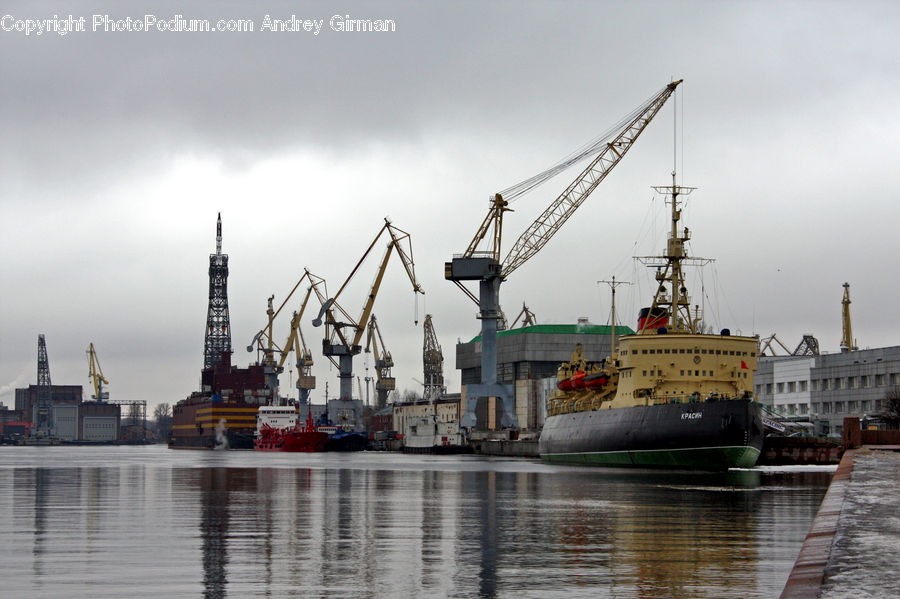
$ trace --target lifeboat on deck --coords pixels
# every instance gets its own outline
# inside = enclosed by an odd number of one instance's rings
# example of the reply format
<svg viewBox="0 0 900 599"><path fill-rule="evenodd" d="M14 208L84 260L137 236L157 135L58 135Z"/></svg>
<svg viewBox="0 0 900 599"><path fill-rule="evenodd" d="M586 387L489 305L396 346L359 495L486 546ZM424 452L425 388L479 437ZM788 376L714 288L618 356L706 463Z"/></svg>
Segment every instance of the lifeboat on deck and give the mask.
<svg viewBox="0 0 900 599"><path fill-rule="evenodd" d="M604 387L609 381L609 376L605 373L594 373L583 378L583 383L585 387L591 390L598 390Z"/></svg>

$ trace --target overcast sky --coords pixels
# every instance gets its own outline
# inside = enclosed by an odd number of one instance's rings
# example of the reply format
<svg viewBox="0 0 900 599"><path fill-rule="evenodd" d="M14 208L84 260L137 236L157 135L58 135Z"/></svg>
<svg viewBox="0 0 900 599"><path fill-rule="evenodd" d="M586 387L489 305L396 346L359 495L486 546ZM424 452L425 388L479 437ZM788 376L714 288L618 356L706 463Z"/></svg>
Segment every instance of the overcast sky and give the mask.
<svg viewBox="0 0 900 599"><path fill-rule="evenodd" d="M630 257L662 249L667 219L649 186L669 183L675 145L680 182L697 187L684 212L694 254L717 259L691 287L712 325L764 337L775 333L792 349L806 332L815 335L826 352L840 349L842 283L851 283L853 330L861 348L900 344L900 322L892 307L900 296L897 180L900 80L900 6L895 2L254 2L4 2L0 17L0 401L13 408L14 388L36 383L37 335L45 333L54 384L82 384L90 397L86 348L93 341L114 399L175 403L199 387L208 294L208 255L214 251L216 214L223 214L223 251L230 256L229 296L235 364L256 360L244 349L264 323L267 296L284 297L307 267L337 290L387 217L412 235L416 274L427 294L417 302L399 260L393 259L374 307L401 389L417 389L422 376L422 318L431 312L445 357L444 373L451 391L460 389L454 345L479 333L476 306L443 277L444 262L465 249L487 211L490 195L540 171L607 129L674 78L685 78L681 88L614 171L543 250L513 274L501 290L501 303L512 319L526 302L541 323L609 322L609 291L596 281L612 277L636 283L618 290L617 313L633 328L637 309L649 301L649 281ZM253 32L103 31L103 19L144 21L147 14L165 24L192 19L253 21ZM578 173L572 170L515 203L503 222L506 248ZM317 360L314 403L337 391L337 374L320 355L321 330L310 327L310 313L302 327ZM377 265L371 260L342 297L348 312L358 315ZM390 19L396 24L389 32L340 32L329 25L335 19ZM26 33L27 20L84 18L86 31ZM266 17L322 21L320 32L262 31ZM275 326L286 339L289 312ZM365 377L365 355L356 360L356 372ZM295 394L288 373L281 385Z"/></svg>

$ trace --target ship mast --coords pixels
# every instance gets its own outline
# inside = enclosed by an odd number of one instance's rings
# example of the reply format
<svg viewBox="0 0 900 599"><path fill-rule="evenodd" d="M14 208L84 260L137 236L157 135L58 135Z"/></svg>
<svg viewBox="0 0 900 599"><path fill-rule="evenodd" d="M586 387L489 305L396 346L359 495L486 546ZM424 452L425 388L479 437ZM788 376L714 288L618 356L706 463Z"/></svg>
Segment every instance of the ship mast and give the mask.
<svg viewBox="0 0 900 599"><path fill-rule="evenodd" d="M690 298L685 284L683 267L687 264L702 265L711 262L711 259L690 257L685 253L685 244L690 238L688 227L678 230L681 216L681 196L687 196L697 188L677 185L676 171L672 170L672 185L652 187L657 192L668 196L666 203L671 205L671 226L664 255L638 258L643 264L657 269L655 277L658 284L650 310L650 316L668 319L667 328L674 332L700 333L700 317L692 317L690 306ZM642 333L656 333L656 329L643 329Z"/></svg>

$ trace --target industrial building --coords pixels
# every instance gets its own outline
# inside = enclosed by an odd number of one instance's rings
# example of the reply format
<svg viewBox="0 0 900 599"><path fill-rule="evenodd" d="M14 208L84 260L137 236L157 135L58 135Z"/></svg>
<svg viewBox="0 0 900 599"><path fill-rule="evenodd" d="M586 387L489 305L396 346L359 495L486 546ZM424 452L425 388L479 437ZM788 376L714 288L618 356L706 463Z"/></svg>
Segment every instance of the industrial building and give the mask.
<svg viewBox="0 0 900 599"><path fill-rule="evenodd" d="M539 431L543 425L547 398L556 386L556 375L560 364L569 361L577 343L582 344L586 359L598 362L609 356L612 348L612 326L590 324L586 318L580 318L577 324L549 324L528 326L502 331L497 334L497 382L514 386L514 402L519 429L525 433ZM461 371L461 395L464 401L467 386L481 381L481 340L480 336L467 343L461 343L456 345L456 368ZM500 429L502 403L493 398L480 398L476 408L476 431ZM616 337L635 333L628 326L616 325Z"/></svg>
<svg viewBox="0 0 900 599"><path fill-rule="evenodd" d="M808 421L816 434L839 436L843 433L843 419L848 416L857 416L863 421L871 420L884 409L883 402L888 391L900 384L900 346L894 346L809 356L764 356L760 358L758 370L754 378L754 388L758 401L774 408L776 412L796 420Z"/></svg>
<svg viewBox="0 0 900 599"><path fill-rule="evenodd" d="M64 441L115 442L119 439L121 423L121 409L119 404L103 402L83 402L83 387L79 385L51 385L51 424L54 438ZM39 385L30 385L28 388L15 389L15 410L22 414L23 422L34 423L38 401Z"/></svg>

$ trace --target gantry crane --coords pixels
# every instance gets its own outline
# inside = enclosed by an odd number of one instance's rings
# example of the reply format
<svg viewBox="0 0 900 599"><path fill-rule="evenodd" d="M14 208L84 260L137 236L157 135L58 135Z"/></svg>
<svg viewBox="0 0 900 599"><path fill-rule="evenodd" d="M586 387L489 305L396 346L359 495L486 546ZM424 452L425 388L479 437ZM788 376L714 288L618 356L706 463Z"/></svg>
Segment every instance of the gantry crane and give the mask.
<svg viewBox="0 0 900 599"><path fill-rule="evenodd" d="M313 363L312 355L306 345L300 326L300 322L311 294L321 286L325 286L325 280L311 273L307 268L303 274L283 301L277 310L273 309L274 296L268 297L267 324L253 338L247 348L248 353L255 348L263 356L261 362L264 366L269 388L272 392L272 405L281 405L281 399L278 392L279 387L278 376L284 369L284 363L292 350L295 354L298 378L296 385L299 391L300 405L305 405L311 389L315 389L315 377L310 374ZM293 313L290 325L290 330L287 340L281 347L274 342L274 321L297 289L305 280L309 283L299 309Z"/></svg>
<svg viewBox="0 0 900 599"><path fill-rule="evenodd" d="M424 386L423 396L425 400L431 402L446 393L443 375L443 358L442 351L433 326L432 317L429 313L425 318L423 326L424 332L423 354Z"/></svg>
<svg viewBox="0 0 900 599"><path fill-rule="evenodd" d="M103 391L103 384L109 384L108 380L104 377L93 343L91 342L87 350L89 365L89 378L93 381L94 391L92 398L96 401L108 400L109 396L108 392Z"/></svg>
<svg viewBox="0 0 900 599"><path fill-rule="evenodd" d="M340 400L352 400L352 360L361 350L360 342L365 331L390 257L395 250L402 262L415 293L424 293L415 276L410 235L394 226L385 217L384 224L336 294L329 298L315 289L321 304L320 312L313 321L314 326L325 324L325 332L323 342L323 354L331 358L337 357L339 361ZM365 301L359 318L354 320L341 306L338 301L341 295L384 233L390 237L374 281ZM404 249L404 241L409 249Z"/></svg>
<svg viewBox="0 0 900 599"><path fill-rule="evenodd" d="M541 249L624 156L681 82L681 80L669 84L622 120L610 133L584 151L513 187L507 192L495 194L487 215L464 253L445 263L445 278L452 281L478 305L482 331L481 383L468 385L466 391L466 412L461 425L471 427L475 425L475 406L480 397L502 398L504 410L501 425L510 428L517 427L512 385L497 383L496 339L500 315L499 291L500 283ZM526 192L596 151L600 151L582 172L518 238L504 260L500 261L503 213L510 210L508 203L516 196ZM479 296L472 293L461 283L468 280L479 281ZM477 249L487 237L490 248L484 250Z"/></svg>
<svg viewBox="0 0 900 599"><path fill-rule="evenodd" d="M375 386L376 390L376 404L375 409L381 409L387 406L387 398L390 392L396 389L396 381L390 372L394 364L391 354L385 347L382 336L375 314L373 313L369 320L365 353L373 353L376 376Z"/></svg>

